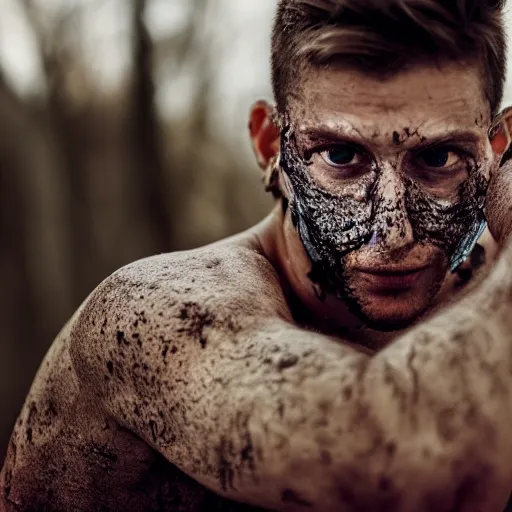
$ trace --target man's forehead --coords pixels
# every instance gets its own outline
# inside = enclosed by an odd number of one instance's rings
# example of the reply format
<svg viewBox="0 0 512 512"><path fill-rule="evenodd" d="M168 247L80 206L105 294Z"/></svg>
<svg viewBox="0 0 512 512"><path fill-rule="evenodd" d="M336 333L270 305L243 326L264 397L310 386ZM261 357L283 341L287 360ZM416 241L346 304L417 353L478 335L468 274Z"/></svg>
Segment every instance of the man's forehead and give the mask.
<svg viewBox="0 0 512 512"><path fill-rule="evenodd" d="M300 132L315 126L321 126L343 131L362 130L366 132L396 130L398 126L408 127L412 131L420 129L437 132L463 126L467 129L486 130L490 122L490 109L484 93L483 81L478 67L448 63L441 66L418 66L384 79L351 69L313 69L306 75L299 92L290 102L290 114Z"/></svg>

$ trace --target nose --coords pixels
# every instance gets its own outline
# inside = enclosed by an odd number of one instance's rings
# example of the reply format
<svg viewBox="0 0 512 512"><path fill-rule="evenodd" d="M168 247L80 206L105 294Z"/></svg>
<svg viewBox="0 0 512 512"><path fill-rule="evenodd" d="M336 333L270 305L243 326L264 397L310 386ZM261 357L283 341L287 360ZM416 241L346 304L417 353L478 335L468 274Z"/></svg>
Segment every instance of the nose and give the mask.
<svg viewBox="0 0 512 512"><path fill-rule="evenodd" d="M384 164L373 193L374 217L374 233L369 245L377 246L387 251L400 249L411 244L414 240L414 236L413 231L406 208L405 193L405 184L400 172L392 164Z"/></svg>

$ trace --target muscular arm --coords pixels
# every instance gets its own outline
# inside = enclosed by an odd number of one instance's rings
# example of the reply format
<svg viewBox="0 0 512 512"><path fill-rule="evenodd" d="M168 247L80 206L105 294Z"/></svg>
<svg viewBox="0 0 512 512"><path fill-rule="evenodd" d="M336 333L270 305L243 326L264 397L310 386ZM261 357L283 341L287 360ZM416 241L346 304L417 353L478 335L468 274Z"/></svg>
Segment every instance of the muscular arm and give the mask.
<svg viewBox="0 0 512 512"><path fill-rule="evenodd" d="M512 249L507 248L483 286L371 358L322 335L298 329L293 324L273 268L263 257L247 249L218 248L143 260L118 271L97 289L74 326L72 354L81 381L116 420L136 433L177 466L203 484L229 498L279 510L289 510L498 511L504 507L512 479L511 401Z"/></svg>
<svg viewBox="0 0 512 512"><path fill-rule="evenodd" d="M323 336L293 327L273 269L261 256L244 249L217 249L182 255L162 256L125 267L102 284L84 309L74 331L73 357L80 377L113 416L198 481L225 496L279 510L382 510L385 503L392 510L467 510L456 503L464 489L483 487L486 510L497 510L509 491L510 461L511 348L509 343L512 257L507 251L485 286L448 311L411 332L372 359ZM493 489L495 501L484 492L489 484Z"/></svg>

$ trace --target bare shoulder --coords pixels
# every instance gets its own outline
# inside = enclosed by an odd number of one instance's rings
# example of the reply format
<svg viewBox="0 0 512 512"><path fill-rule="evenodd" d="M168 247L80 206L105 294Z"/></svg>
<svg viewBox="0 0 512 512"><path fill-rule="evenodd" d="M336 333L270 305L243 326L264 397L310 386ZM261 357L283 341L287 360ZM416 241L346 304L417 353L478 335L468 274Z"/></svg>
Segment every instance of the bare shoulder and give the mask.
<svg viewBox="0 0 512 512"><path fill-rule="evenodd" d="M0 509L33 510L102 510L147 510L219 510L224 502L170 465L156 453L180 435L170 427L180 419L178 408L180 397L195 395L184 384L189 378L188 363L210 357L220 360L213 340L229 330L237 330L249 315L277 314L282 300L277 277L268 261L256 251L248 248L220 245L195 251L162 255L135 262L117 271L98 286L66 325L52 346L38 373L12 436L8 456L0 476ZM173 460L185 462L189 449L188 445L183 456L173 452ZM225 510L245 510L225 502ZM196 372L196 379L204 379L200 372ZM177 495L184 501L178 506Z"/></svg>
<svg viewBox="0 0 512 512"><path fill-rule="evenodd" d="M106 376L115 374L114 366L119 359L125 363L127 358L133 358L133 366L122 365L132 374L145 364L153 368L156 359L165 360L176 351L178 343L186 343L188 357L194 357L192 346L204 349L213 335L240 330L244 324L273 317L290 320L291 316L276 272L267 259L255 249L229 244L216 245L192 251L158 255L135 262L120 269L110 276L92 293L73 327L71 352L77 372L87 381L99 379L101 374L94 372L94 376L84 370L100 366L103 374L106 365Z"/></svg>
<svg viewBox="0 0 512 512"><path fill-rule="evenodd" d="M221 296L223 300L230 295L238 297L248 294L245 290L258 290L280 294L276 272L267 259L255 249L227 244L220 244L190 251L158 255L135 262L117 271L104 284L120 288L128 287L147 291L152 296L159 296L156 290L181 295L200 295L209 299ZM241 283L244 287L240 288Z"/></svg>
<svg viewBox="0 0 512 512"><path fill-rule="evenodd" d="M142 317L140 321L144 324L144 317L161 317L177 308L182 309L188 305L189 308L211 305L221 309L233 308L232 314L240 315L253 313L259 307L266 309L266 313L273 309L277 315L287 309L284 305L284 296L275 270L266 258L254 249L236 245L221 244L190 251L164 254L140 260L121 268L104 281L91 295L88 302L84 307L85 313L82 318L99 313L107 305L111 313L116 307L133 308L133 315Z"/></svg>

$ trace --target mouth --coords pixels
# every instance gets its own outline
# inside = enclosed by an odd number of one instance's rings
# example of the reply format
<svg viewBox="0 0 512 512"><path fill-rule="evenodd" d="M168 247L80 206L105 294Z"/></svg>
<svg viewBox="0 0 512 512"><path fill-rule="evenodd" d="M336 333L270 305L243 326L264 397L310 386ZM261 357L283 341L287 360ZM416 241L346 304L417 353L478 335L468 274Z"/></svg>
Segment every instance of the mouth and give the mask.
<svg viewBox="0 0 512 512"><path fill-rule="evenodd" d="M361 268L356 269L368 283L372 289L376 289L380 291L403 291L412 288L427 269L429 265L421 267L383 267Z"/></svg>

